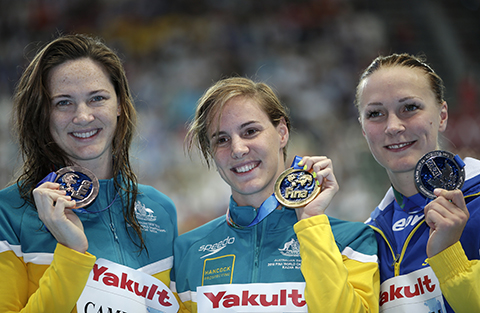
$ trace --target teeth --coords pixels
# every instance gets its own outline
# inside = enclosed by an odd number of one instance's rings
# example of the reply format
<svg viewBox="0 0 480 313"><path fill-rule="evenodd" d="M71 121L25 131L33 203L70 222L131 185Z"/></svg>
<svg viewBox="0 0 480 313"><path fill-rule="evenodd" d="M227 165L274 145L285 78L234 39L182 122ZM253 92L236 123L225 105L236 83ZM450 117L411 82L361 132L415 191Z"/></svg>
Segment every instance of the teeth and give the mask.
<svg viewBox="0 0 480 313"><path fill-rule="evenodd" d="M96 130L94 130L87 132L72 132L73 136L81 138L86 138L90 137L94 135L98 132L97 128Z"/></svg>
<svg viewBox="0 0 480 313"><path fill-rule="evenodd" d="M248 164L250 165L245 165L241 167L234 169L237 171L235 172L241 173L246 172L254 168L256 166L253 164Z"/></svg>
<svg viewBox="0 0 480 313"><path fill-rule="evenodd" d="M391 149L398 149L406 146L410 144L410 142L406 143L404 143L396 145L389 145L388 148Z"/></svg>

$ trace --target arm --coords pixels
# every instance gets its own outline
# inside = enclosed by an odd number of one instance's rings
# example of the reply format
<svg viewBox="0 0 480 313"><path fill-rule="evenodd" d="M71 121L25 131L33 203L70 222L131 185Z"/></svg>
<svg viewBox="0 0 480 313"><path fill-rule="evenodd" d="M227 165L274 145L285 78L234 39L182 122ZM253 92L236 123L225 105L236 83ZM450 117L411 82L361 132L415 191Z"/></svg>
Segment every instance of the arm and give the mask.
<svg viewBox="0 0 480 313"><path fill-rule="evenodd" d="M456 312L473 312L480 311L480 287L478 283L480 276L480 266L477 259L469 262L459 241L469 217L469 213L462 192L459 190L448 191L443 189L435 189L434 192L437 198L425 206L425 218L427 223L430 228L430 235L427 245L427 249L428 261L440 281L442 292L448 302Z"/></svg>
<svg viewBox="0 0 480 313"><path fill-rule="evenodd" d="M31 263L25 264L22 257L17 256L4 241L0 249L0 272L3 273L0 288L1 299L0 304L0 312L71 312L83 290L95 262L96 258L89 254L81 254L62 245L58 244L53 256L53 262L49 265L40 265Z"/></svg>
<svg viewBox="0 0 480 313"><path fill-rule="evenodd" d="M439 280L441 289L444 296L456 313L469 312L480 312L480 286L478 282L480 281L480 263L476 260L469 261L466 256L460 242L458 240L455 244L428 259L428 262L434 271Z"/></svg>
<svg viewBox="0 0 480 313"><path fill-rule="evenodd" d="M378 312L379 298L379 272L375 254L363 254L348 248L344 250L345 254L341 253L335 241L327 215L320 215L297 222L294 228L300 243L300 252L302 260L301 270L306 280L305 298L310 312L323 312L326 308L330 308L329 312ZM376 244L373 231L366 229L363 234L355 239L362 241L361 245L372 245L376 250Z"/></svg>

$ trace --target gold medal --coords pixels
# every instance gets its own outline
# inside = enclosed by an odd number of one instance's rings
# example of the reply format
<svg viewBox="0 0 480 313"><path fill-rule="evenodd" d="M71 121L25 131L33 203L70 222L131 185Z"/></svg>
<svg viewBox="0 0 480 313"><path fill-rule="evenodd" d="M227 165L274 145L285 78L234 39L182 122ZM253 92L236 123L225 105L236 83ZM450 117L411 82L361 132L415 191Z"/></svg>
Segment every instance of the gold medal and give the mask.
<svg viewBox="0 0 480 313"><path fill-rule="evenodd" d="M316 180L310 172L302 169L289 168L280 174L275 184L274 191L275 196L277 199L283 206L291 208L297 208L305 206L313 200L317 196L320 191L320 186L316 185Z"/></svg>

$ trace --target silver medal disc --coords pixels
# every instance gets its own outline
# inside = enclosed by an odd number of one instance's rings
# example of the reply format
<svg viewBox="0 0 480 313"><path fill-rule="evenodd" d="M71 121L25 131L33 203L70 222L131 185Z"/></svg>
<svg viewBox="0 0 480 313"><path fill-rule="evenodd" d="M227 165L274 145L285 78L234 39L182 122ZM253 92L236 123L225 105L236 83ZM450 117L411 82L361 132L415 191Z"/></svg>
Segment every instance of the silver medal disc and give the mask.
<svg viewBox="0 0 480 313"><path fill-rule="evenodd" d="M464 162L449 151L435 150L424 155L418 162L415 168L414 177L417 190L425 196L432 199L436 197L432 191L436 188L440 188L448 190L461 189L465 180L465 173L463 165L459 165Z"/></svg>

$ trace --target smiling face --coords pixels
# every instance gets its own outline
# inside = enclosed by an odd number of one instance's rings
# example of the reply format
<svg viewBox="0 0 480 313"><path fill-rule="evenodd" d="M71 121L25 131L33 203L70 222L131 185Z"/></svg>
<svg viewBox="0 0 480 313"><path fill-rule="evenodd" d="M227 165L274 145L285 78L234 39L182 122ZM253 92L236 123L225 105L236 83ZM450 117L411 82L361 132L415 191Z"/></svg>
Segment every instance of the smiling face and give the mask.
<svg viewBox="0 0 480 313"><path fill-rule="evenodd" d="M208 135L212 149L213 158L220 175L231 188L233 199L240 205L251 205L258 208L261 203L273 193L273 189L276 179L284 169L283 147L287 144L289 135L284 119L275 127L267 116L254 99L242 97L235 97L225 103L220 120L217 113L211 119L211 124L208 130Z"/></svg>
<svg viewBox="0 0 480 313"><path fill-rule="evenodd" d="M392 67L383 67L377 70L361 82L359 92L359 118L365 138L374 157L387 171L391 179L395 175L405 173L412 175L417 162L424 154L438 148L438 134L446 129L448 115L446 103L438 104L424 72L417 68L410 68L403 66L394 66Z"/></svg>
<svg viewBox="0 0 480 313"><path fill-rule="evenodd" d="M117 118L120 113L120 108L114 88L106 72L100 65L88 58L84 58L62 63L51 70L48 77L48 86L51 102L50 131L55 142L68 156L74 163L89 168L95 172L99 169L106 169L111 170L112 154L112 140L117 124Z"/></svg>

